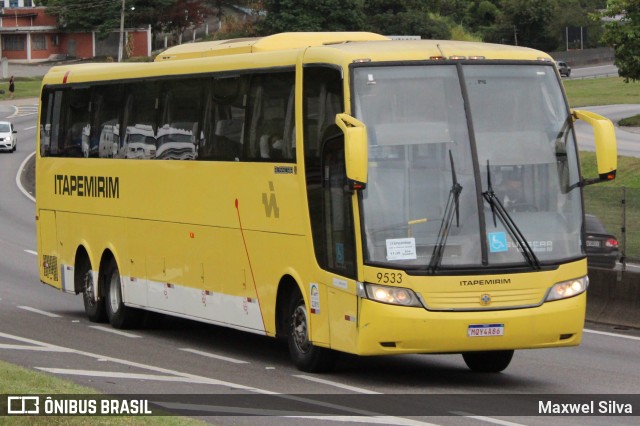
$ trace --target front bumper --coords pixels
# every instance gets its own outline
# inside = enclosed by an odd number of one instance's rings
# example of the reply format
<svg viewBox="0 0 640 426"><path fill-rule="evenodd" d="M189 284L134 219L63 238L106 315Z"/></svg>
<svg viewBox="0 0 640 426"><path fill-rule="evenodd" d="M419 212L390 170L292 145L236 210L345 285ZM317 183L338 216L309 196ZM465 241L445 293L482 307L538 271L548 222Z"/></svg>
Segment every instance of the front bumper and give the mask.
<svg viewBox="0 0 640 426"><path fill-rule="evenodd" d="M430 312L425 309L404 307L382 304L365 299L361 299L356 353L363 355L374 355L400 353L457 353L471 351L498 350L571 346L578 345L581 340L585 317L586 301L586 292L576 297L544 303L539 307L505 310L462 312ZM504 335L484 337L468 337L468 327L473 324L504 324Z"/></svg>

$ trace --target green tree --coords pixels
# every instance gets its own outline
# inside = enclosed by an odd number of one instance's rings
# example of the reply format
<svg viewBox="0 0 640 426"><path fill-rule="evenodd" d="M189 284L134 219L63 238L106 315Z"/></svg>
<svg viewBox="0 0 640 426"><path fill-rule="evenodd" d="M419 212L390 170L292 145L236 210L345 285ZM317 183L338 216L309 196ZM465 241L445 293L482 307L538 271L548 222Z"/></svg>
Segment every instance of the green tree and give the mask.
<svg viewBox="0 0 640 426"><path fill-rule="evenodd" d="M502 12L498 21L492 32L487 35L490 41L508 44L515 44L534 48L546 51L554 51L558 46L558 40L550 30L549 23L553 21L558 9L558 0L502 0Z"/></svg>
<svg viewBox="0 0 640 426"><path fill-rule="evenodd" d="M447 39L451 38L450 23L430 9L427 1L413 0L364 0L364 11L367 17L367 30L387 35L415 35L427 39Z"/></svg>
<svg viewBox="0 0 640 426"><path fill-rule="evenodd" d="M211 13L210 8L205 4L205 0L125 0L125 27L144 27L150 24L155 33L162 30L179 33L189 26L198 26ZM70 31L91 31L96 30L104 36L120 27L123 0L46 0L47 13L57 17L60 28Z"/></svg>
<svg viewBox="0 0 640 426"><path fill-rule="evenodd" d="M144 27L150 24L152 32L156 33L162 31L168 18L167 15L167 10L171 7L176 4L176 0L126 0L125 26L130 27Z"/></svg>
<svg viewBox="0 0 640 426"><path fill-rule="evenodd" d="M265 19L257 25L257 30L260 35L265 35L284 32L321 31L357 31L364 28L364 18L359 0L264 0L263 5L266 15Z"/></svg>
<svg viewBox="0 0 640 426"><path fill-rule="evenodd" d="M499 0L476 0L474 1L470 1L465 11L465 15L463 19L463 24L472 31L482 34L490 33L493 26L495 26L501 15L501 10L499 6Z"/></svg>
<svg viewBox="0 0 640 426"><path fill-rule="evenodd" d="M90 31L97 30L101 35L105 36L110 32L119 27L121 6L121 0L92 0L88 1L74 0L47 0L47 14L57 17L59 28L68 31Z"/></svg>
<svg viewBox="0 0 640 426"><path fill-rule="evenodd" d="M625 82L640 80L640 3L636 0L610 0L607 4L607 9L601 12L601 17L608 21L605 25L604 33L602 39L604 43L614 48L615 54L615 58L614 63L618 68L619 75L625 79Z"/></svg>
<svg viewBox="0 0 640 426"><path fill-rule="evenodd" d="M196 27L202 24L207 16L211 15L211 9L205 5L204 0L178 0L161 11L161 20L159 23L164 32L173 34L177 43L182 43L182 35L185 30L190 27Z"/></svg>
<svg viewBox="0 0 640 426"><path fill-rule="evenodd" d="M589 16L597 10L604 8L606 0L563 0L560 5L554 18L549 24L549 28L551 32L558 41L558 46L559 50L570 49L589 48L598 47L602 32L602 26L600 22L596 22ZM571 35L571 29L575 30L574 36ZM578 34L578 29L582 30Z"/></svg>

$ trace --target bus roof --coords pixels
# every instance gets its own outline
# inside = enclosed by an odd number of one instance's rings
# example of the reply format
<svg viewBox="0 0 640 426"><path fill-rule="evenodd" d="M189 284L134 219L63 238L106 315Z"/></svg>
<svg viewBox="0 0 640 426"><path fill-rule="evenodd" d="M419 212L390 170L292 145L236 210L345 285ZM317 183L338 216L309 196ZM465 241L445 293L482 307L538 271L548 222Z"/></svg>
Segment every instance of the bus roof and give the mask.
<svg viewBox="0 0 640 426"><path fill-rule="evenodd" d="M251 38L244 38L184 44L169 48L156 57L155 61L163 61L181 59L188 59L244 53L253 53L289 49L297 49L306 47L359 41L390 40L388 37L368 32L296 32L294 33L281 33L263 37Z"/></svg>
<svg viewBox="0 0 640 426"><path fill-rule="evenodd" d="M194 74L216 71L235 71L245 69L295 66L301 51L305 50L303 62L333 64L344 67L353 62L417 61L440 59L532 60L551 61L551 57L544 52L524 47L486 43L443 40L394 40L378 34L362 32L309 32L304 33L282 33L260 38L249 38L185 44L173 47L160 54L154 63L116 63L112 64L96 63L57 66L52 68L43 80L43 84L61 84L160 76L185 73ZM177 67L176 61L182 65Z"/></svg>

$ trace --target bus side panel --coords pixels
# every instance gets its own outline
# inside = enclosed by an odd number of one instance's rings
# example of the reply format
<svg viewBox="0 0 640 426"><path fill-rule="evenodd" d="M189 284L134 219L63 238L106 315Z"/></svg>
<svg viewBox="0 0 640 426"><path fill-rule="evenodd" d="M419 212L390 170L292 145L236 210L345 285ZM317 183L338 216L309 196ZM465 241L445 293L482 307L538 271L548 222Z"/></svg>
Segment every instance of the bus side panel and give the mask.
<svg viewBox="0 0 640 426"><path fill-rule="evenodd" d="M56 224L56 215L55 211L45 210L39 210L38 217L38 227L39 241L38 254L40 274L41 281L52 286L60 289L62 288L61 275L61 266L59 262L59 255L57 239Z"/></svg>
<svg viewBox="0 0 640 426"><path fill-rule="evenodd" d="M358 340L357 335L358 331L357 327L358 321L357 302L357 298L355 294L355 281L334 277L331 283L328 287L330 313L331 348L345 352L354 353L357 349L357 344Z"/></svg>
<svg viewBox="0 0 640 426"><path fill-rule="evenodd" d="M242 240L238 229L132 219L127 221L127 233L132 244L131 266L128 271L130 275L124 279L125 302L136 306L229 326L253 332L264 332L264 327L245 252L241 244Z"/></svg>
<svg viewBox="0 0 640 426"><path fill-rule="evenodd" d="M59 211L56 214L56 229L59 247L59 263L64 273L63 290L74 293L73 282L73 275L75 267L76 254L79 247L84 247L89 254L92 269L95 273L99 272L103 254L110 249L118 264L120 274L123 275L128 262L127 251L128 238L124 231L124 219L116 217L96 214L74 213Z"/></svg>
<svg viewBox="0 0 640 426"><path fill-rule="evenodd" d="M148 283L146 279L147 275L147 262L145 256L147 239L145 236L150 234L148 227L148 221L130 219L125 222L126 233L129 237L129 256L123 260L123 265L121 265L121 274L126 277L123 280L123 299L126 304L132 304L141 307L148 306Z"/></svg>

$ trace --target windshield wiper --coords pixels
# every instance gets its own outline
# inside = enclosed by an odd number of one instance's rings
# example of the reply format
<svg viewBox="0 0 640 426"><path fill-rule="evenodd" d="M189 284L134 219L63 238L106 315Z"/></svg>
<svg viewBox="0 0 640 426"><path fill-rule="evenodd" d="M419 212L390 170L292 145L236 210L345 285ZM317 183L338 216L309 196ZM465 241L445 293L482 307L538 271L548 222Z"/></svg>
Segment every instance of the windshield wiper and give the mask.
<svg viewBox="0 0 640 426"><path fill-rule="evenodd" d="M452 183L442 222L439 231L436 243L427 270L433 273L439 268L444 252L451 224L455 213L456 227L459 227L459 196L463 188L458 182L457 179L454 162L451 151L449 150L450 161L451 165Z"/></svg>
<svg viewBox="0 0 640 426"><path fill-rule="evenodd" d="M509 233L519 246L520 252L532 268L536 269L540 269L540 264L538 259L525 237L505 208L493 190L491 176L489 160L487 160L487 176L488 190L482 193L484 198L489 204L492 210L494 226L497 226L496 216L498 216Z"/></svg>
<svg viewBox="0 0 640 426"><path fill-rule="evenodd" d="M566 179L569 179L568 161L567 148L568 138L571 132L572 115L568 115L563 125L556 136L555 143L555 152L556 160L562 193L567 193L578 187L584 186L584 179L579 179L577 183L571 184L566 183L566 189L564 186L564 177L566 172Z"/></svg>

